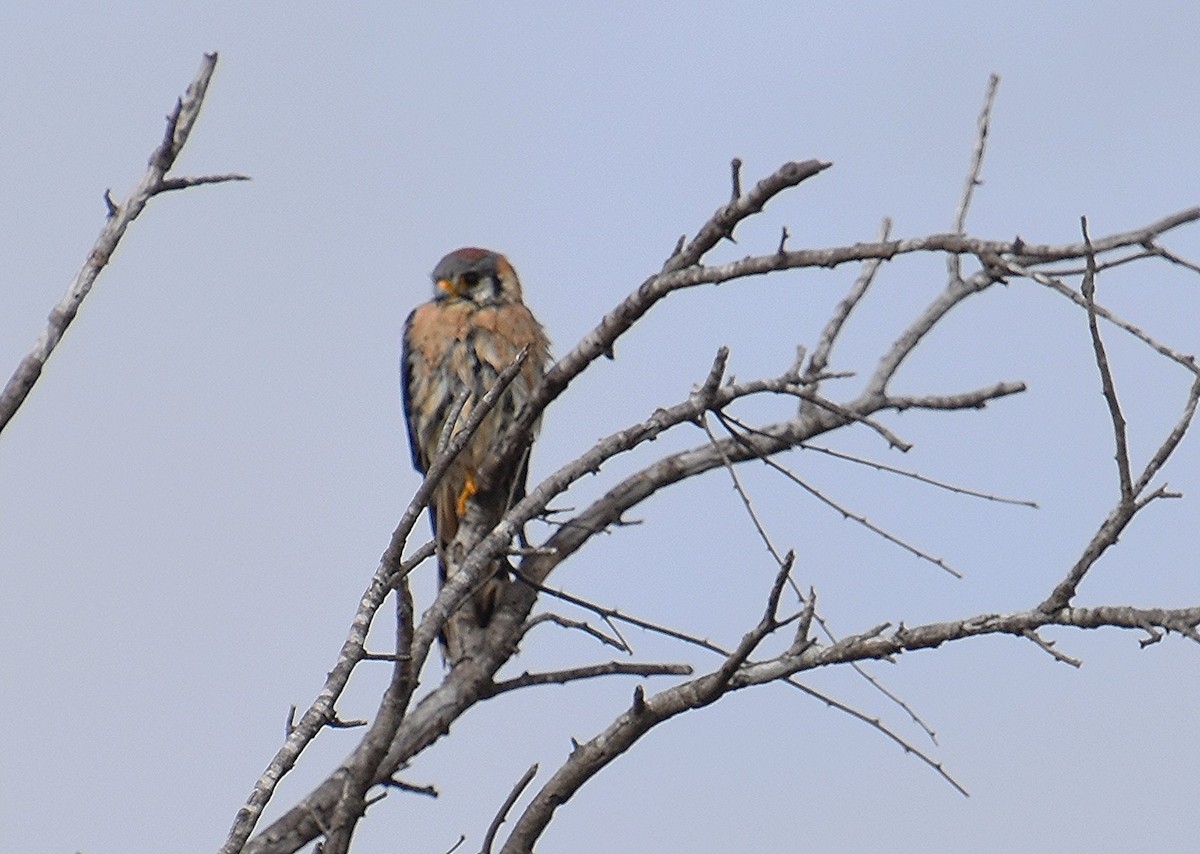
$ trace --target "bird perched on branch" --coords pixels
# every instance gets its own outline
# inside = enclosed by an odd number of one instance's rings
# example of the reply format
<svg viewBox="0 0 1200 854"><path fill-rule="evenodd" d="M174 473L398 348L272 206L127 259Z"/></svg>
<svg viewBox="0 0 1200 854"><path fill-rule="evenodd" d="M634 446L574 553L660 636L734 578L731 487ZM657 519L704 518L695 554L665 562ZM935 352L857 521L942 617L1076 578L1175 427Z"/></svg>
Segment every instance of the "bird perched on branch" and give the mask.
<svg viewBox="0 0 1200 854"><path fill-rule="evenodd" d="M489 514L488 523L492 527L524 493L528 459L527 451L508 471L499 472L485 493L477 475L493 454L507 427L540 380L549 356L549 343L540 324L524 304L517 274L504 255L480 248L461 248L445 256L433 270L434 299L414 309L406 321L401 364L402 396L414 467L424 475L433 461L443 429L462 390L469 392L456 424L465 424L476 404L494 384L498 375L528 347L527 356L518 374L441 479L428 507L438 556L440 582L444 584L464 557L449 551L469 502L476 502ZM507 561L500 557L471 597L474 605L448 620L441 638L449 661L456 661L462 652L458 626L470 616L478 626L486 626L507 575Z"/></svg>

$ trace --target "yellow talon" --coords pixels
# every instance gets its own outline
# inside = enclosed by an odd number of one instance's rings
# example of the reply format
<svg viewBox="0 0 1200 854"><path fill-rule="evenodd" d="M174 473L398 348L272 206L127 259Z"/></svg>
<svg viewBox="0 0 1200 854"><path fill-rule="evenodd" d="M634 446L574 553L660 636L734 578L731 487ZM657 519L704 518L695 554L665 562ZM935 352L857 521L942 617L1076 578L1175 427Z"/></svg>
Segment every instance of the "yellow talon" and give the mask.
<svg viewBox="0 0 1200 854"><path fill-rule="evenodd" d="M472 474L468 473L463 487L458 497L456 504L456 510L459 518L465 516L467 502L478 492L478 488L473 478Z"/></svg>

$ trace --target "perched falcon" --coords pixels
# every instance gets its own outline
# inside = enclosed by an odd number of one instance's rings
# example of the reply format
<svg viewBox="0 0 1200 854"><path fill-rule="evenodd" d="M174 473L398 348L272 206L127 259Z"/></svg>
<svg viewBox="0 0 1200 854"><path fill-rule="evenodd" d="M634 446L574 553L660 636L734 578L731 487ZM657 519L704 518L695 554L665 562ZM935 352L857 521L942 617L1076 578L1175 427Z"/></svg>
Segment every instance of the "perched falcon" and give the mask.
<svg viewBox="0 0 1200 854"><path fill-rule="evenodd" d="M541 378L550 353L543 329L523 302L517 273L502 254L479 248L461 248L445 256L433 270L434 299L414 309L406 321L401 364L402 396L414 466L424 475L432 462L449 412L463 387L471 390L458 420L464 424L476 403L526 346L530 350L520 372L439 483L429 507L442 584L447 579L447 554L469 500L474 498L498 520L524 493L528 458L497 478L490 495L482 495L475 476L494 450L506 428ZM494 607L507 566L502 558L473 598L475 623L485 627ZM448 622L442 638L451 661L458 659L460 650L453 619Z"/></svg>

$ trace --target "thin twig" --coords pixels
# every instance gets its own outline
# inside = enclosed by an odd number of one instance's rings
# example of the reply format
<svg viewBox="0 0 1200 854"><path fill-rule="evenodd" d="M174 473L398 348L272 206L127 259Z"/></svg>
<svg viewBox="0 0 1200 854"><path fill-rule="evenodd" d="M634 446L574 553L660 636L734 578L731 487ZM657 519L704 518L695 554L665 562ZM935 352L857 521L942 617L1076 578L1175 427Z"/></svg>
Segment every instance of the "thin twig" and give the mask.
<svg viewBox="0 0 1200 854"><path fill-rule="evenodd" d="M936 557L894 535L872 522L863 515L853 511L831 498L767 455L759 455L759 459L767 466L777 471L802 488L815 498L840 514L845 518L855 522L875 534L960 579L964 576L941 558ZM718 411L717 416L735 440L745 440L741 433L733 429L733 425L744 426L739 420Z"/></svg>
<svg viewBox="0 0 1200 854"><path fill-rule="evenodd" d="M332 729L349 729L360 728L367 725L367 721L363 719L357 719L343 720L336 716L326 722L326 726Z"/></svg>
<svg viewBox="0 0 1200 854"><path fill-rule="evenodd" d="M573 620L552 612L542 612L530 618L523 628L523 634L527 634L534 627L542 623L551 622L564 628L579 630L595 638L604 644L615 648L630 655L632 651L622 639L609 637L585 621Z"/></svg>
<svg viewBox="0 0 1200 854"><path fill-rule="evenodd" d="M1066 655L1057 649L1054 641L1049 641L1044 638L1034 630L1030 629L1023 632L1021 634L1058 661L1078 669L1082 666L1082 661L1076 658Z"/></svg>
<svg viewBox="0 0 1200 854"><path fill-rule="evenodd" d="M1096 362L1101 378L1102 390L1111 418L1115 444L1115 458L1118 470L1121 502L1131 502L1134 497L1128 450L1127 425L1119 403L1106 351L1099 332L1095 302L1095 256L1088 233L1087 218L1081 216L1081 228L1086 248L1087 271L1082 282L1081 291L1086 304L1088 324Z"/></svg>
<svg viewBox="0 0 1200 854"><path fill-rule="evenodd" d="M536 775L539 767L537 763L533 763L526 771L513 787L491 822L484 838L480 854L490 854L497 832L506 819L507 815L522 793Z"/></svg>
<svg viewBox="0 0 1200 854"><path fill-rule="evenodd" d="M821 446L805 443L803 449L825 454L835 458L872 468L879 471L895 474L957 494L989 501L1038 509L1039 505L1034 500L1007 498L993 494L959 486L923 475L915 471L903 469L873 460Z"/></svg>
<svg viewBox="0 0 1200 854"><path fill-rule="evenodd" d="M804 403L812 404L816 408L825 410L848 422L860 423L872 430L885 440L890 447L903 452L911 450L912 444L900 437L891 430L876 420L850 407L837 404L819 395L805 391L796 391L795 396L800 398Z"/></svg>
<svg viewBox="0 0 1200 854"><path fill-rule="evenodd" d="M980 176L985 154L990 122L990 116L1000 79L996 73L990 75L983 105L978 118L975 140L970 166L955 217L954 234L964 235L967 216L971 201L976 187L982 183ZM961 280L961 256L955 253L947 254L947 266L951 281Z"/></svg>
<svg viewBox="0 0 1200 854"><path fill-rule="evenodd" d="M938 567L956 578L964 578L963 574L945 561L894 535L872 522L865 516L849 509L832 499L771 458L763 458L763 463L779 472L820 501L843 516L917 557Z"/></svg>
<svg viewBox="0 0 1200 854"><path fill-rule="evenodd" d="M1191 387L1181 416L1155 452L1134 485L1134 492L1139 495L1148 487L1150 482L1159 472L1174 452L1190 427L1197 411L1197 407L1200 402L1200 373L1198 373Z"/></svg>
<svg viewBox="0 0 1200 854"><path fill-rule="evenodd" d="M935 760L919 747L905 739L886 725L878 718L872 717L848 705L797 681L791 677L781 680L790 686L870 726L901 747L905 753L910 753L933 770L962 795L969 797L969 792L947 771L942 763Z"/></svg>
<svg viewBox="0 0 1200 854"><path fill-rule="evenodd" d="M605 619L618 621L658 634L682 641L723 656L729 655L728 651L707 640L646 620L628 615L614 608L600 605L570 594L533 581L518 570L514 573L516 578L539 592L556 598L597 614Z"/></svg>
<svg viewBox="0 0 1200 854"><path fill-rule="evenodd" d="M412 784L394 777L385 780L382 785L413 794L418 794L435 799L441 795L434 785L430 784L422 785Z"/></svg>
<svg viewBox="0 0 1200 854"><path fill-rule="evenodd" d="M1200 273L1200 265L1170 251L1156 242L1152 241L1148 241L1146 245L1151 254L1158 256L1176 265L1181 266L1195 273Z"/></svg>
<svg viewBox="0 0 1200 854"><path fill-rule="evenodd" d="M1018 381L997 382L991 386L957 394L931 395L891 395L886 398L885 407L901 411L913 408L932 410L984 409L989 402L1000 398L1021 393L1027 390L1026 383Z"/></svg>
<svg viewBox="0 0 1200 854"><path fill-rule="evenodd" d="M689 675L694 671L690 665L670 663L643 663L610 661L603 663L559 670L535 673L526 672L517 677L495 683L480 696L484 698L491 698L510 691L532 686L560 684L611 675L628 675L644 677L664 675Z"/></svg>
<svg viewBox="0 0 1200 854"><path fill-rule="evenodd" d="M866 294L883 262L882 258L873 258L864 262L861 270L850 290L834 309L822 332L804 376L807 381L814 382L826 369L832 349L851 313ZM892 225L891 218L884 218L881 222L876 238L877 242L886 241L890 236Z"/></svg>
<svg viewBox="0 0 1200 854"><path fill-rule="evenodd" d="M719 444L708 423L706 416L702 415L700 421L702 427L713 446L721 455L724 466L730 477L735 491L738 495L759 537L778 566L783 563L783 557L776 548L757 513L749 496L742 484L735 468ZM804 598L793 580L793 586L803 603ZM731 428L725 425L727 430Z"/></svg>
<svg viewBox="0 0 1200 854"><path fill-rule="evenodd" d="M917 711L899 696L882 684L880 680L868 671L865 666L857 662L852 662L851 666L854 671L887 699L907 714L914 724L921 728L935 745L937 744L937 734ZM815 592L810 588L809 598L810 612L807 616L810 622L814 619L831 643L837 643L839 639L826 619L815 611ZM813 642L800 645L795 644L783 656L797 655L811 646ZM808 637L806 629L804 637Z"/></svg>
<svg viewBox="0 0 1200 854"><path fill-rule="evenodd" d="M1145 249L1140 249L1124 255L1104 260L1096 258L1096 269L1097 273L1116 268L1145 258L1158 257L1158 253ZM1043 268L1040 272L1056 278L1063 278L1077 275L1081 276L1086 273L1087 267L1085 263L1081 265L1057 266Z"/></svg>
<svg viewBox="0 0 1200 854"><path fill-rule="evenodd" d="M415 551L398 566L389 578L389 585L394 588L401 578L405 577L413 571L423 562L434 555L436 551L435 543L431 540L425 543Z"/></svg>
<svg viewBox="0 0 1200 854"><path fill-rule="evenodd" d="M219 183L250 181L250 176L238 173L225 173L220 174L186 177L166 178L162 180L158 188L158 192L164 192L178 190L196 186Z"/></svg>
<svg viewBox="0 0 1200 854"><path fill-rule="evenodd" d="M1120 317L1102 305L1093 301L1094 310L1097 316L1103 318L1139 340L1158 353L1179 364L1194 374L1200 374L1200 366L1192 355L1181 353L1158 341L1136 325ZM1087 311L1087 302L1084 297L1058 278L1024 266L1012 261L1004 261L1005 269L1012 273L1048 287Z"/></svg>

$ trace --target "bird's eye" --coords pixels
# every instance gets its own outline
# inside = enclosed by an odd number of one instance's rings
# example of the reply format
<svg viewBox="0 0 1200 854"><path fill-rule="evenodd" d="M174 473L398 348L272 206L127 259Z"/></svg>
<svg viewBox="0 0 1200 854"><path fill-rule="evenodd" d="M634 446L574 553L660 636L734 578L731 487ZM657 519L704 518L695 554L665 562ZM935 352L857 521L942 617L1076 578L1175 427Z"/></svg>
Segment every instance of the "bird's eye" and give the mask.
<svg viewBox="0 0 1200 854"><path fill-rule="evenodd" d="M474 271L468 271L462 275L462 282L469 288L473 288L478 284L480 277L479 273Z"/></svg>

